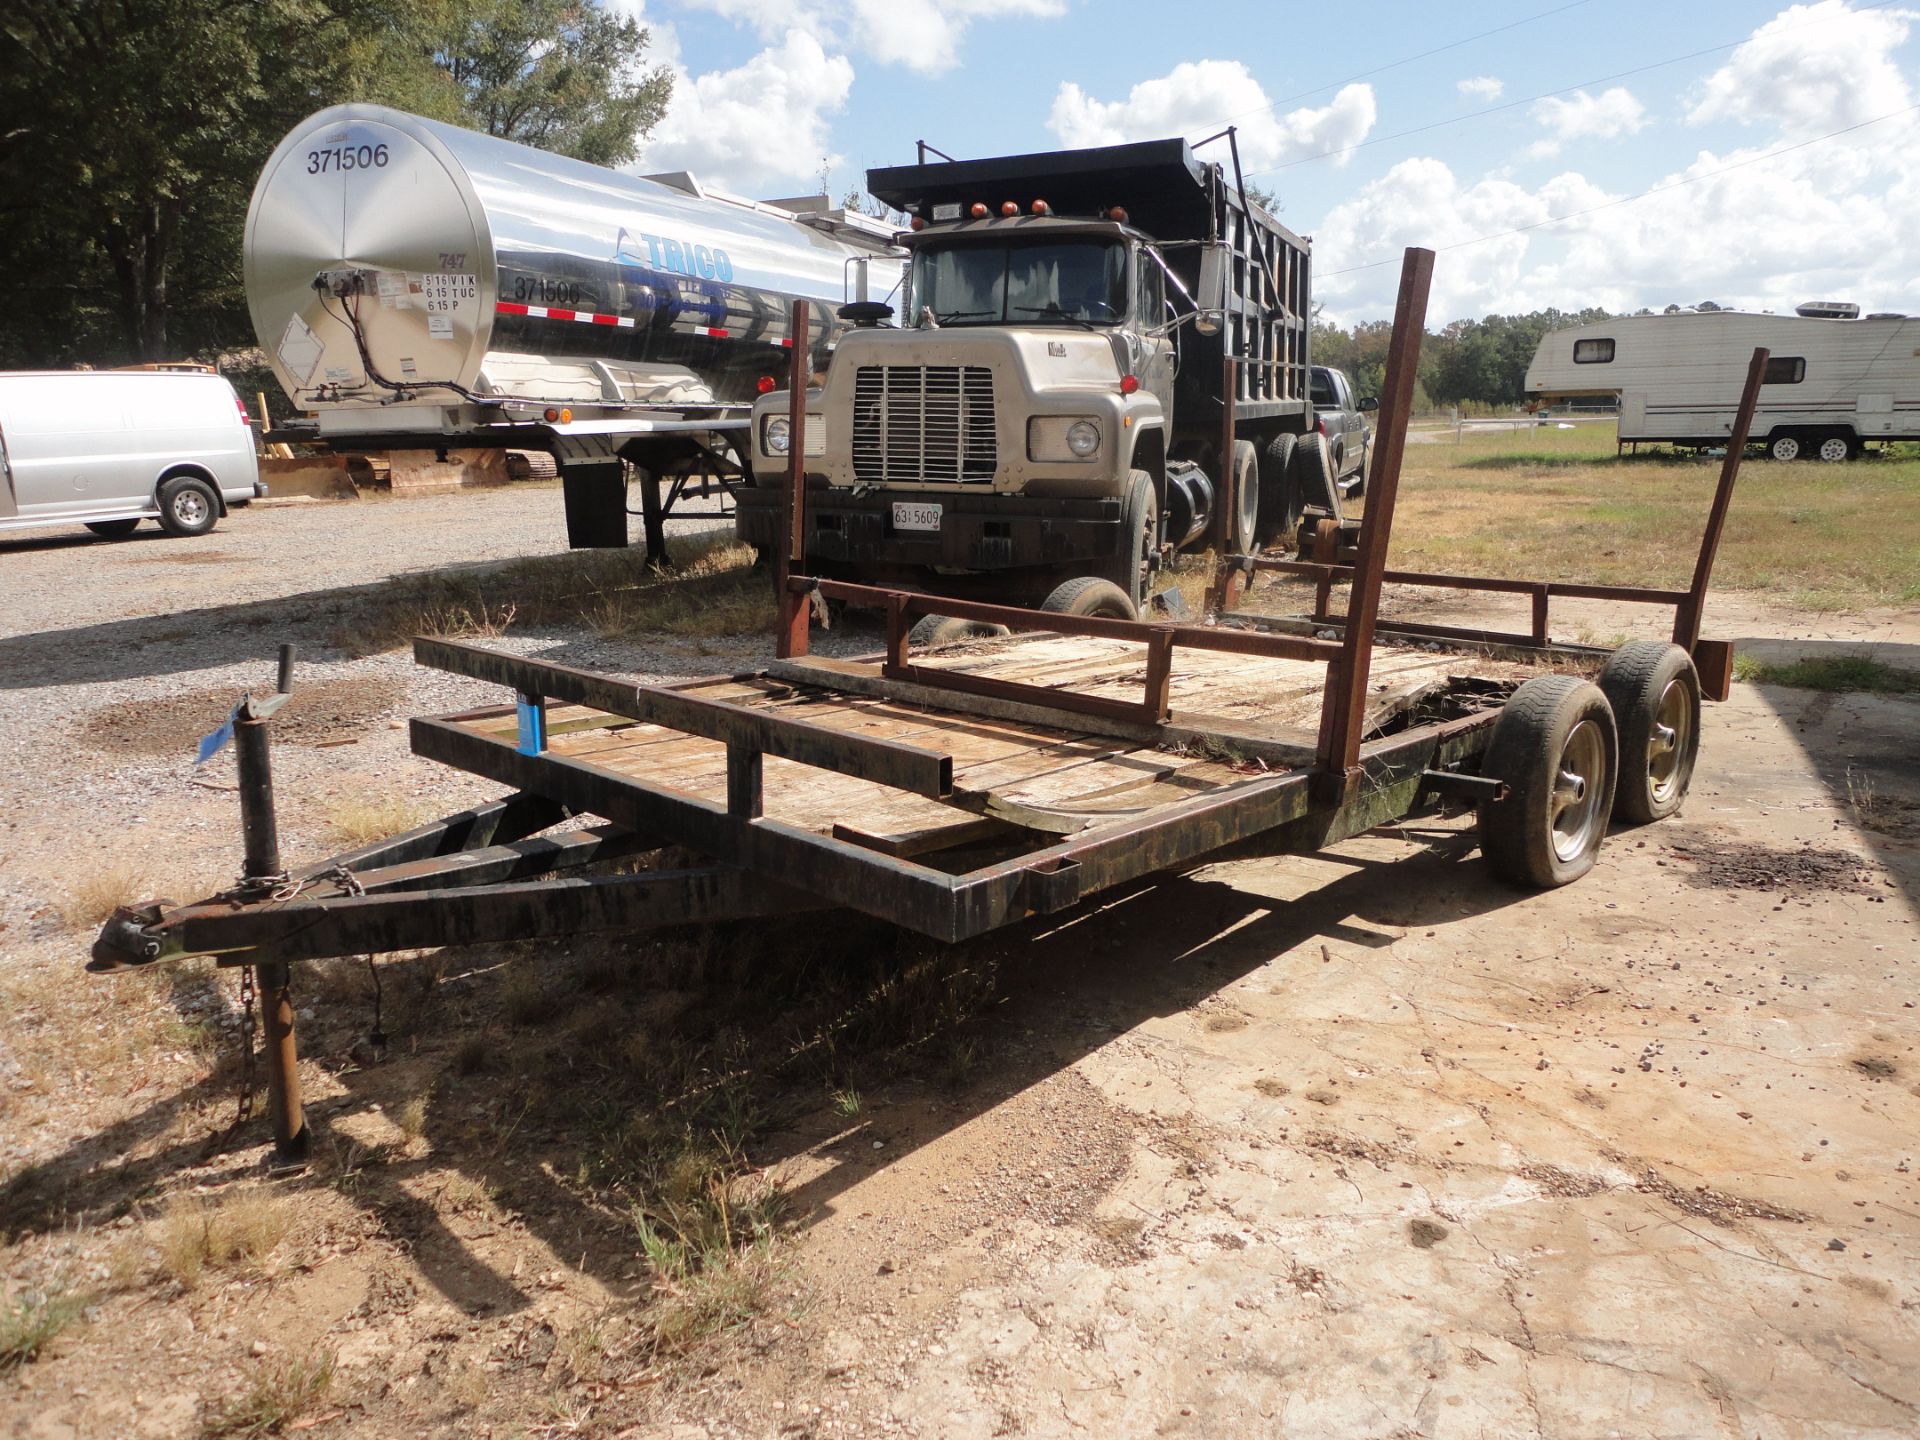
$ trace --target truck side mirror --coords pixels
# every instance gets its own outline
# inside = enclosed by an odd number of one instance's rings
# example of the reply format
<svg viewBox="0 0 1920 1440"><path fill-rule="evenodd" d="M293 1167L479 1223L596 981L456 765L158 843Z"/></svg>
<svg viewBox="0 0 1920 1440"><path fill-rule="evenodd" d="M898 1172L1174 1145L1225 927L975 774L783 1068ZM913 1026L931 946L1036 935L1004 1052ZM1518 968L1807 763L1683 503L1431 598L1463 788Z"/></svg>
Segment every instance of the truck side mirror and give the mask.
<svg viewBox="0 0 1920 1440"><path fill-rule="evenodd" d="M1228 247L1221 243L1208 243L1201 248L1198 280L1194 297L1196 308L1194 327L1200 334L1217 335L1223 326L1226 288L1227 268L1231 258Z"/></svg>
<svg viewBox="0 0 1920 1440"><path fill-rule="evenodd" d="M1369 396L1359 400L1357 408L1363 412L1376 412L1379 407L1379 401L1377 397Z"/></svg>

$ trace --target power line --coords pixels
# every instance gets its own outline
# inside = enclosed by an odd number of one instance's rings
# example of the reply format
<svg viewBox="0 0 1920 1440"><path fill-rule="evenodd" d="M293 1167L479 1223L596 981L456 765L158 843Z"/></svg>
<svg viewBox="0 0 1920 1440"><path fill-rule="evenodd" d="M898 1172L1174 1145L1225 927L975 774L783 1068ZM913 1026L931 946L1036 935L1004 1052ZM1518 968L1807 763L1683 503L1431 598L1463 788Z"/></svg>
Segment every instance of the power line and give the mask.
<svg viewBox="0 0 1920 1440"><path fill-rule="evenodd" d="M1264 175L1311 162L1326 159L1531 105L1543 100L1559 97L1688 61L1738 48L1752 39L1751 35L1738 40L1719 44L1557 89L1354 143L1245 172L1249 176ZM1852 8L1855 14L1885 8L1901 0L1873 0ZM1772 32L1777 35L1817 24L1830 24L1832 20L1824 18Z"/></svg>
<svg viewBox="0 0 1920 1440"><path fill-rule="evenodd" d="M1830 140L1920 110L1920 103L1909 107L1797 142L1665 185L1655 186L1637 193L1561 215L1481 236L1436 247L1437 253L1443 253L1525 233L1664 193ZM1329 272L1319 278L1329 278L1400 263L1399 257L1394 257Z"/></svg>

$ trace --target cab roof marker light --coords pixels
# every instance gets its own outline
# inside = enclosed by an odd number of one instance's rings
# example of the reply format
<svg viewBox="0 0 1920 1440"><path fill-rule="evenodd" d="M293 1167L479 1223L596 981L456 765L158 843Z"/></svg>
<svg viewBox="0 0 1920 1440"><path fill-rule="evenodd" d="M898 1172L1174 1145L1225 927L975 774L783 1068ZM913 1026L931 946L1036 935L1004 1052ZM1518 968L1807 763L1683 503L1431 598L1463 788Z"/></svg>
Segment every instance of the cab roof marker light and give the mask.
<svg viewBox="0 0 1920 1440"><path fill-rule="evenodd" d="M1038 216L1052 215L1051 208L1044 199L1035 199L1031 206L1031 213Z"/></svg>
<svg viewBox="0 0 1920 1440"><path fill-rule="evenodd" d="M1000 210L1002 217L1013 217L1018 215L1019 209L1018 203L1010 200L1002 203Z"/></svg>
<svg viewBox="0 0 1920 1440"><path fill-rule="evenodd" d="M1108 209L1107 218L1117 223L1126 224L1129 218L1127 210L1119 206L1115 206Z"/></svg>
<svg viewBox="0 0 1920 1440"><path fill-rule="evenodd" d="M990 213L987 205L983 202L974 202L970 207L969 213L972 218L979 219L988 218Z"/></svg>

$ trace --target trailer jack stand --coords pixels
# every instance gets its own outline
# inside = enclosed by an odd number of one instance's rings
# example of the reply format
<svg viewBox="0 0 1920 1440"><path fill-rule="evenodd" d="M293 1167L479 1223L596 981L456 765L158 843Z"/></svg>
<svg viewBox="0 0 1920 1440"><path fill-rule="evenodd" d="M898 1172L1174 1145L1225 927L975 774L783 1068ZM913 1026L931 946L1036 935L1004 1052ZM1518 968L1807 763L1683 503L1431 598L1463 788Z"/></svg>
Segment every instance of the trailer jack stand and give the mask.
<svg viewBox="0 0 1920 1440"><path fill-rule="evenodd" d="M306 1125L297 1066L297 1038L288 964L275 961L254 966L256 988L264 1024L264 1053L269 1114L277 1159L295 1164L307 1158L311 1135Z"/></svg>

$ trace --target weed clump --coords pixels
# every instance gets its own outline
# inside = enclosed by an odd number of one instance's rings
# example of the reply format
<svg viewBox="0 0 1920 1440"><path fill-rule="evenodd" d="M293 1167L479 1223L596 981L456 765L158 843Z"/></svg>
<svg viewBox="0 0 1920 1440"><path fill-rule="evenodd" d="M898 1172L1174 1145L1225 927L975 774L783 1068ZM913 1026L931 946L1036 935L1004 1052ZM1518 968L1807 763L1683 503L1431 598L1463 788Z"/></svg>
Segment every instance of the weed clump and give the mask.
<svg viewBox="0 0 1920 1440"><path fill-rule="evenodd" d="M88 1302L85 1297L62 1291L27 1290L0 1305L0 1375L5 1375L36 1359L59 1334L80 1317Z"/></svg>
<svg viewBox="0 0 1920 1440"><path fill-rule="evenodd" d="M198 1197L179 1197L169 1207L158 1239L162 1271L184 1290L194 1289L209 1270L261 1265L287 1234L292 1222L286 1207L264 1193L241 1193L214 1205Z"/></svg>
<svg viewBox="0 0 1920 1440"><path fill-rule="evenodd" d="M335 1377L336 1357L330 1352L317 1350L265 1364L244 1393L207 1413L202 1426L202 1440L245 1440L282 1431L291 1423L316 1407L330 1391Z"/></svg>

